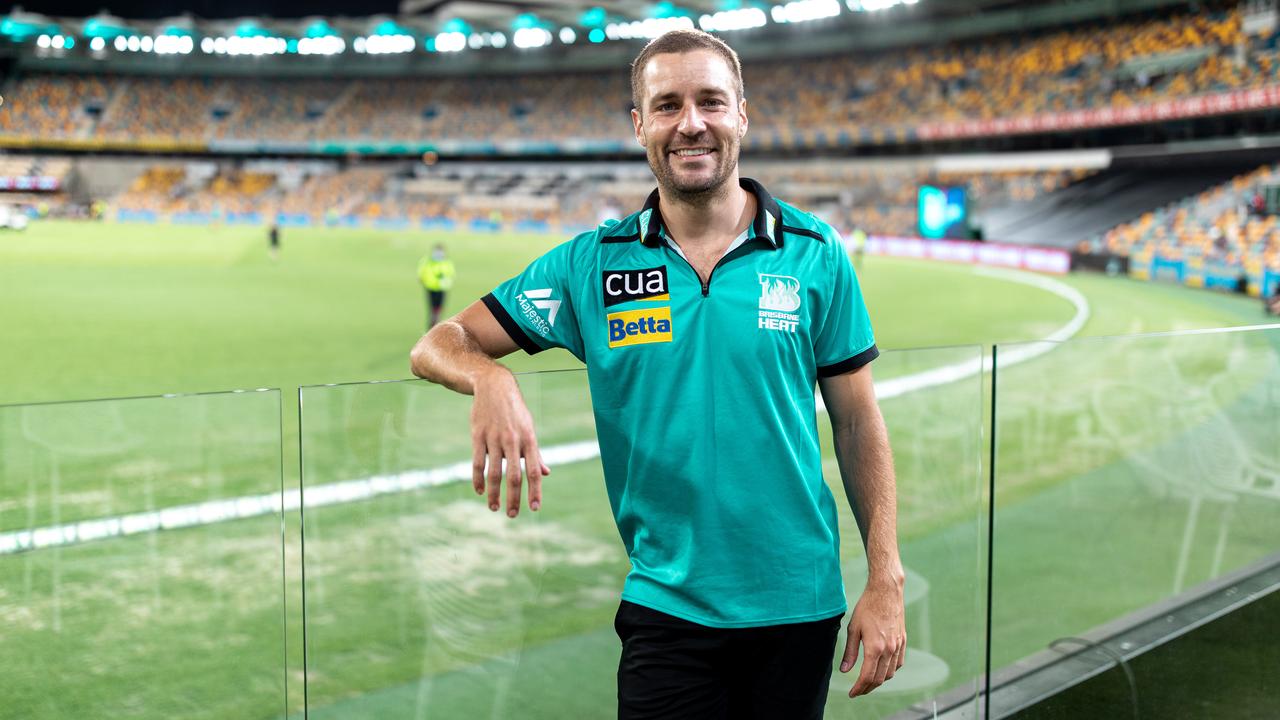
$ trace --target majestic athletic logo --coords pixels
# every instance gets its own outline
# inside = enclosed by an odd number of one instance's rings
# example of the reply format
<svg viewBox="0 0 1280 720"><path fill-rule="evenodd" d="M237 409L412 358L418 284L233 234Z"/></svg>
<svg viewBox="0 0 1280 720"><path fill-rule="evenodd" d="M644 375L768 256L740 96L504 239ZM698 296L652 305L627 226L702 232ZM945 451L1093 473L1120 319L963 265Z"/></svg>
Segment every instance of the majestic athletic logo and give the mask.
<svg viewBox="0 0 1280 720"><path fill-rule="evenodd" d="M801 303L799 292L801 286L798 280L789 276L766 274L758 274L761 287L761 296L759 302L760 309L782 312L792 312L798 309Z"/></svg>
<svg viewBox="0 0 1280 720"><path fill-rule="evenodd" d="M602 288L605 307L638 300L651 301L660 301L669 300L669 289L665 265L653 268L632 270L605 270L602 274Z"/></svg>
<svg viewBox="0 0 1280 720"><path fill-rule="evenodd" d="M672 341L671 315L669 306L615 312L607 316L609 343L610 348L641 344L668 342Z"/></svg>
<svg viewBox="0 0 1280 720"><path fill-rule="evenodd" d="M547 288L522 291L516 295L516 300L525 316L535 329L544 337L549 335L550 330L553 326L562 301L555 299L551 299L552 289ZM538 310L547 310L547 319L543 319Z"/></svg>
<svg viewBox="0 0 1280 720"><path fill-rule="evenodd" d="M793 313L801 306L800 285L798 279L788 276L758 273L761 292L759 307L758 328L793 333L797 332L800 316Z"/></svg>

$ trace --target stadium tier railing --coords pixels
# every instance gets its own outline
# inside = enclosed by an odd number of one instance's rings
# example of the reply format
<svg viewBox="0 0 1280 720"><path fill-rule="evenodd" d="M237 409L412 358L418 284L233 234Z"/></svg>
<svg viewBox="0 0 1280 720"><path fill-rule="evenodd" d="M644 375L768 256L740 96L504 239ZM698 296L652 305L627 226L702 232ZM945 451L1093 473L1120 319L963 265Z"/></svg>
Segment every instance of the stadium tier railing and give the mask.
<svg viewBox="0 0 1280 720"><path fill-rule="evenodd" d="M1215 623L1280 588L1280 325L1000 346L995 348L994 404L994 533L991 651L991 717L1264 717L1280 712L1280 684L1274 671L1280 621L1273 612L1243 633ZM1027 355L1044 355L1035 363L1017 364Z"/></svg>
<svg viewBox="0 0 1280 720"><path fill-rule="evenodd" d="M525 504L515 520L491 511L471 487L470 397L418 381L308 387L300 390L303 485L307 704L309 718L615 718L616 670L620 645L612 624L628 563L611 514L600 464L585 370L518 375L551 475L544 482L542 509L534 514ZM909 646L903 670L872 695L852 701L846 697L858 670L842 676L834 659L827 718L932 716L941 695L954 707L974 707L983 665L987 485L984 472L982 349L975 347L886 352L873 365L897 459ZM825 475L840 508L842 560L851 610L866 579L864 552L840 482L825 415L820 413ZM658 434L652 441L678 445L680 438Z"/></svg>
<svg viewBox="0 0 1280 720"><path fill-rule="evenodd" d="M287 497L282 488L280 393L274 390L0 407L0 719L57 720L68 718L275 718L287 713L286 624L282 514Z"/></svg>

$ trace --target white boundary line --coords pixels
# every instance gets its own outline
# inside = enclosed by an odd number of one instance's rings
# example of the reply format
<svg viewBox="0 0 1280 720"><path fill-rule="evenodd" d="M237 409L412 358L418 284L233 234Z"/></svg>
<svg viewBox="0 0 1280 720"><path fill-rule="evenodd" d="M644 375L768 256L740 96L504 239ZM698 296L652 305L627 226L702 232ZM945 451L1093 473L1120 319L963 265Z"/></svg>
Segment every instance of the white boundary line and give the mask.
<svg viewBox="0 0 1280 720"><path fill-rule="evenodd" d="M300 508L304 495L296 490L182 505L156 510L0 534L0 556L51 547L256 517ZM471 480L471 462L464 461L429 470L411 471L318 485L305 489L305 507L312 508L358 501L378 496ZM1040 288L1071 302L1077 311L1069 322L1040 341L1002 352L1001 367L1022 363L1049 352L1060 342L1077 334L1091 316L1088 302L1078 290L1052 278L1022 271L979 267L973 271L980 275ZM990 356L876 382L877 398L886 399L954 382L991 370ZM553 466L590 460L599 456L599 446L594 440L562 444L542 449L544 461ZM817 400L818 412L826 411L820 396Z"/></svg>

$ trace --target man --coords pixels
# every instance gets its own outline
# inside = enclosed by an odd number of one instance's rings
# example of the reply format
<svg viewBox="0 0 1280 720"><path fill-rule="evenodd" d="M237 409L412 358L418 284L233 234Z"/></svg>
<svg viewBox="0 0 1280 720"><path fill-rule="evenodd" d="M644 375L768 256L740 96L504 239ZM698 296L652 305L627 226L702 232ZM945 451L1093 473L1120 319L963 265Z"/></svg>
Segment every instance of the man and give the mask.
<svg viewBox="0 0 1280 720"><path fill-rule="evenodd" d="M269 245L269 255L271 260L275 262L278 258L280 249L280 232L278 224L272 223L269 229L268 235Z"/></svg>
<svg viewBox="0 0 1280 720"><path fill-rule="evenodd" d="M615 625L623 645L618 675L619 718L817 718L823 715L840 618L847 608L839 570L839 539L834 499L822 479L813 384L819 383L832 423L842 477L867 549L870 579L852 614L841 670L848 673L862 646L864 663L849 697L872 691L902 666L904 650L903 573L896 545L896 505L892 461L868 366L878 353L852 268L836 232L813 216L773 199L758 182L738 176L738 149L748 126L739 59L722 41L700 31L673 31L649 43L632 64L633 126L659 184L641 211L560 245L421 340L411 353L414 374L473 396L473 486L497 510L505 474L507 516L518 515L524 462L531 511L540 508L542 478L550 472L540 454L531 419L511 373L493 360L517 349L565 348L587 364L605 478L615 519L631 563Z"/></svg>
<svg viewBox="0 0 1280 720"><path fill-rule="evenodd" d="M456 271L452 262L447 259L444 245L436 244L433 248L431 254L422 258L418 267L418 276L424 288L428 313L427 328L429 330L438 324L444 303L446 291L451 288Z"/></svg>

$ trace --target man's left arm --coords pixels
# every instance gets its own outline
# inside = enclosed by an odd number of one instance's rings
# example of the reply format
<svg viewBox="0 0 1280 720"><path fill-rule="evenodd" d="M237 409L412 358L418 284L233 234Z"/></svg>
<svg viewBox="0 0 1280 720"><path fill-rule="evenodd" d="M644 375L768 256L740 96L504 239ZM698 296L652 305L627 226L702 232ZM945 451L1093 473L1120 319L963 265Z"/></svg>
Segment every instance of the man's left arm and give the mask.
<svg viewBox="0 0 1280 720"><path fill-rule="evenodd" d="M853 371L819 379L819 385L832 425L835 450L843 483L863 541L868 563L868 581L850 619L847 642L840 668L845 673L853 667L861 645L863 656L861 671L849 694L851 698L870 693L903 666L906 644L903 592L905 577L898 550L896 527L896 486L892 457L886 427L874 394L870 363Z"/></svg>

